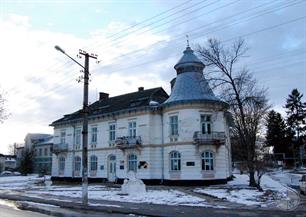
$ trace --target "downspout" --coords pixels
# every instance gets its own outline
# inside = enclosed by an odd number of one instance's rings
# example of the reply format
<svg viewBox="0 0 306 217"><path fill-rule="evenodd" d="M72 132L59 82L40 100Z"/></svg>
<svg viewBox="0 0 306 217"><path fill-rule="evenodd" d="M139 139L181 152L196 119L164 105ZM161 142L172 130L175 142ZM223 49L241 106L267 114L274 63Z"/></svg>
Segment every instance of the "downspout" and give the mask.
<svg viewBox="0 0 306 217"><path fill-rule="evenodd" d="M75 125L72 125L73 129L73 136L72 143L73 141L72 148L72 154L73 152L72 159L72 178L74 178L75 163L74 161L75 159L75 133L76 129Z"/></svg>
<svg viewBox="0 0 306 217"><path fill-rule="evenodd" d="M162 165L162 173L161 180L160 184L163 184L164 180L164 123L163 118L163 114L161 111L161 120L162 128L161 126L162 132L162 138L161 142L162 140L161 153L161 157L162 161L161 159Z"/></svg>

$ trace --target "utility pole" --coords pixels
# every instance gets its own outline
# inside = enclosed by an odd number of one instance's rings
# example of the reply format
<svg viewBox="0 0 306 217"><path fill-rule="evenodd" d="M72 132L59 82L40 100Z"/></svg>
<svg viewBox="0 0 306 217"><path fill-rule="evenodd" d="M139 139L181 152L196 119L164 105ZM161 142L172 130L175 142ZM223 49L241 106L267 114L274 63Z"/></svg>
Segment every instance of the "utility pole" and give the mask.
<svg viewBox="0 0 306 217"><path fill-rule="evenodd" d="M82 50L80 50L78 55L83 55L85 56L84 75L84 79L83 100L83 111L82 109L83 117L83 127L82 136L83 136L82 140L83 144L82 155L82 163L83 167L82 174L82 204L85 206L89 205L88 204L88 115L89 111L88 104L88 96L89 76L89 58L92 58L97 59L97 56L92 54L91 55L86 52Z"/></svg>
<svg viewBox="0 0 306 217"><path fill-rule="evenodd" d="M85 64L84 66L77 61L66 53L63 49L58 46L55 46L55 49L61 52L83 68L84 73L84 77L83 102L83 107L82 111L83 117L83 129L82 134L83 136L82 141L83 145L82 152L82 167L83 165L82 174L82 202L83 206L87 206L88 204L88 115L89 111L88 104L88 97L89 75L89 58L97 59L97 55L93 54L90 54L85 51L80 49L79 52L79 57L84 56L85 58Z"/></svg>

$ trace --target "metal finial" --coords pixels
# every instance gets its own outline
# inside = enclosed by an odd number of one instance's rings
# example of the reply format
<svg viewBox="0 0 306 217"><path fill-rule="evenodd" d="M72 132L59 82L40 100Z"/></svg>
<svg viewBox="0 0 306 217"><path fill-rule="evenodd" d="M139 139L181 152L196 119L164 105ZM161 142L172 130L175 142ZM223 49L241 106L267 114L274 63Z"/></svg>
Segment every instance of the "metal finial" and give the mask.
<svg viewBox="0 0 306 217"><path fill-rule="evenodd" d="M187 33L186 37L187 41L187 47L189 47L189 35Z"/></svg>

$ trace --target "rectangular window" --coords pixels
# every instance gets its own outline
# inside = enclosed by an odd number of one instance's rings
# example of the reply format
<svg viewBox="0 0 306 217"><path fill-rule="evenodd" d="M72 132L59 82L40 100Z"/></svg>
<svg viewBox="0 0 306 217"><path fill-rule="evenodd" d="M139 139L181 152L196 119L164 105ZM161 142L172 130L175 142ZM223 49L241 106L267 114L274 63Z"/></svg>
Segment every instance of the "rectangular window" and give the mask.
<svg viewBox="0 0 306 217"><path fill-rule="evenodd" d="M129 137L135 138L136 136L136 121L131 121L133 122L129 122L128 126L129 132Z"/></svg>
<svg viewBox="0 0 306 217"><path fill-rule="evenodd" d="M92 127L91 130L91 142L92 144L96 144L97 142L97 127Z"/></svg>
<svg viewBox="0 0 306 217"><path fill-rule="evenodd" d="M212 126L211 119L211 115L201 115L201 128L202 134L209 134L213 133L211 131L211 124Z"/></svg>
<svg viewBox="0 0 306 217"><path fill-rule="evenodd" d="M62 130L64 131L61 131L60 136L60 142L61 144L65 144L66 143L65 138L66 140L65 136L66 138L66 131Z"/></svg>
<svg viewBox="0 0 306 217"><path fill-rule="evenodd" d="M109 141L111 141L111 142L115 140L116 138L116 125L114 124L110 124L109 127Z"/></svg>
<svg viewBox="0 0 306 217"><path fill-rule="evenodd" d="M39 156L42 156L42 149L40 147L39 152Z"/></svg>
<svg viewBox="0 0 306 217"><path fill-rule="evenodd" d="M82 134L81 130L82 131L79 127L77 130L76 128L75 135L75 149L78 149L76 150L80 149L81 143L81 132Z"/></svg>
<svg viewBox="0 0 306 217"><path fill-rule="evenodd" d="M178 136L178 116L170 116L170 136Z"/></svg>
<svg viewBox="0 0 306 217"><path fill-rule="evenodd" d="M45 148L44 151L44 155L47 156L48 156L48 148Z"/></svg>

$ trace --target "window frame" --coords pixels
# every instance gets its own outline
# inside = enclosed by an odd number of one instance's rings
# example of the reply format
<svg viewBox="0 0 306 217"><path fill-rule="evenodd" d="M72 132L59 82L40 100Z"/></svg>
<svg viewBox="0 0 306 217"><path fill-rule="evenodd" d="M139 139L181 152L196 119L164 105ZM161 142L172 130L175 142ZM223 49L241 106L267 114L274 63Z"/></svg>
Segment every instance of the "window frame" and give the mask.
<svg viewBox="0 0 306 217"><path fill-rule="evenodd" d="M172 172L180 172L181 170L181 153L178 151L172 151L169 153L169 157L170 165L169 170Z"/></svg>
<svg viewBox="0 0 306 217"><path fill-rule="evenodd" d="M90 158L90 172L96 172L98 169L98 157L95 155L91 155Z"/></svg>
<svg viewBox="0 0 306 217"><path fill-rule="evenodd" d="M64 156L60 156L59 159L59 174L62 175L64 174L65 170L65 168L66 160Z"/></svg>
<svg viewBox="0 0 306 217"><path fill-rule="evenodd" d="M82 142L82 128L76 128L75 131L75 149L78 150L80 149Z"/></svg>
<svg viewBox="0 0 306 217"><path fill-rule="evenodd" d="M170 137L177 137L179 134L179 128L178 130L179 126L178 115L173 115L169 116L169 131Z"/></svg>
<svg viewBox="0 0 306 217"><path fill-rule="evenodd" d="M201 114L200 117L200 122L201 134L210 135L212 134L212 115L210 114Z"/></svg>
<svg viewBox="0 0 306 217"><path fill-rule="evenodd" d="M128 133L129 137L134 138L136 138L137 134L137 123L134 119L133 121L129 121L128 124Z"/></svg>
<svg viewBox="0 0 306 217"><path fill-rule="evenodd" d="M91 126L91 141L90 139L91 143L91 144L95 144L96 145L97 144L98 136L98 127L96 126Z"/></svg>
<svg viewBox="0 0 306 217"><path fill-rule="evenodd" d="M81 167L82 161L80 156L75 156L74 159L74 172L81 172Z"/></svg>
<svg viewBox="0 0 306 217"><path fill-rule="evenodd" d="M134 171L136 174L137 170L137 160L138 162L137 155L133 153L131 155L130 153L127 157L127 169L128 173L130 171Z"/></svg>
<svg viewBox="0 0 306 217"><path fill-rule="evenodd" d="M110 142L114 142L116 139L116 124L114 123L109 123L109 140Z"/></svg>
<svg viewBox="0 0 306 217"><path fill-rule="evenodd" d="M215 164L214 166L215 160L215 154L214 152L209 150L206 150L201 153L201 170L203 171L212 172L216 170L214 170L215 168ZM206 156L206 153L208 153L208 156ZM207 167L208 165L208 169Z"/></svg>
<svg viewBox="0 0 306 217"><path fill-rule="evenodd" d="M61 130L60 135L60 144L66 144L66 130Z"/></svg>

